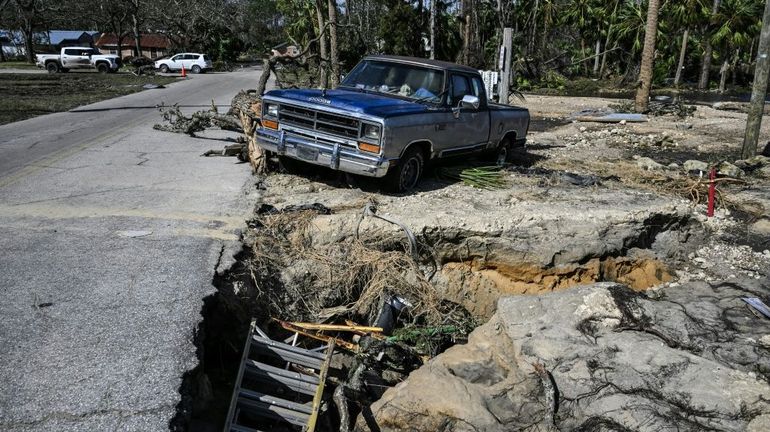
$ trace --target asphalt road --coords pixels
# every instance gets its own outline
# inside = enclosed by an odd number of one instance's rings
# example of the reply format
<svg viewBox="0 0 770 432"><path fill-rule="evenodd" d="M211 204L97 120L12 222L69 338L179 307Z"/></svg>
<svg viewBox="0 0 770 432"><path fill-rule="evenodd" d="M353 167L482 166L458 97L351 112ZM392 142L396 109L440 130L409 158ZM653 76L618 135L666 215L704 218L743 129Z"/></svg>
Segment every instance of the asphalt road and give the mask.
<svg viewBox="0 0 770 432"><path fill-rule="evenodd" d="M252 206L250 168L233 158L199 157L206 149L223 149L230 134L214 130L201 139L151 129L160 118L155 105L177 103L189 112L209 107L212 101L225 108L238 89L255 87L260 72L251 70L222 74L197 75L163 89L149 90L77 109L0 126L0 366L0 430L165 431L175 413L183 374L197 364L193 339L204 298L216 291L211 282L215 271L238 247L238 234Z"/></svg>

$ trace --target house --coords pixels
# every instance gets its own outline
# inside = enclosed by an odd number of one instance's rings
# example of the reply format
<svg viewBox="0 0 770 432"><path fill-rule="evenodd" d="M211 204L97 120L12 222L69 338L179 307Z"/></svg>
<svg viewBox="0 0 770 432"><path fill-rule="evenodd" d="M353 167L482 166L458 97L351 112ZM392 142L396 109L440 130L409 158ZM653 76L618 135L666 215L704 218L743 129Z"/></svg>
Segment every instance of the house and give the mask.
<svg viewBox="0 0 770 432"><path fill-rule="evenodd" d="M103 53L108 54L119 54L121 58L135 56L135 39L131 36L124 36L121 41L121 52L118 53L117 40L117 36L112 33L103 33L96 39L95 46ZM168 55L172 44L169 38L162 34L144 34L140 36L141 56L153 59Z"/></svg>
<svg viewBox="0 0 770 432"><path fill-rule="evenodd" d="M43 46L52 51L60 51L62 47L83 46L93 47L94 42L94 38L101 33L94 31L70 30L50 30L48 31L35 33L34 37L35 45Z"/></svg>

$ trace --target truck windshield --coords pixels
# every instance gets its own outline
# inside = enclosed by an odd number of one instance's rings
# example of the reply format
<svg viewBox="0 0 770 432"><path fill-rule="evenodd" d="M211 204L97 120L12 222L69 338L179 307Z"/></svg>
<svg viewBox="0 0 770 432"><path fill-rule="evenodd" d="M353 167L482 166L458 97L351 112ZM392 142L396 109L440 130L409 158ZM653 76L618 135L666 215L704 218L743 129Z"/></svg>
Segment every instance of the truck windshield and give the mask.
<svg viewBox="0 0 770 432"><path fill-rule="evenodd" d="M415 100L419 100L431 103L439 103L441 99L444 76L442 71L405 64L380 61L362 61L349 73L341 84L342 87L347 87L387 94L395 95Z"/></svg>

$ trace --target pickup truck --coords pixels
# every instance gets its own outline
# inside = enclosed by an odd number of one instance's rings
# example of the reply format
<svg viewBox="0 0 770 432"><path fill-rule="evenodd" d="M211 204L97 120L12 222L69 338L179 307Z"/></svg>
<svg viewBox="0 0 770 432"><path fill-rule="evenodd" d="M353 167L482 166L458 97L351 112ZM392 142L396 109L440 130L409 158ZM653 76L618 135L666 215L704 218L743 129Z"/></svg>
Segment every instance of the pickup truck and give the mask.
<svg viewBox="0 0 770 432"><path fill-rule="evenodd" d="M298 171L299 161L359 175L384 178L386 188L395 192L408 191L416 186L426 164L437 159L474 154L483 154L499 164L507 162L513 146L524 146L529 125L529 112L525 108L496 104L489 101L479 71L468 67L446 62L416 58L392 56L367 56L344 79L338 88L333 90L301 89L275 90L265 93L262 102L261 122L256 131L258 145L269 152L276 153L282 165L288 169Z"/></svg>
<svg viewBox="0 0 770 432"><path fill-rule="evenodd" d="M116 72L120 67L121 63L118 55L101 55L97 49L89 47L64 47L59 55L53 54L40 54L36 56L36 65L41 68L45 68L49 73L66 72L72 69L96 69L101 73Z"/></svg>

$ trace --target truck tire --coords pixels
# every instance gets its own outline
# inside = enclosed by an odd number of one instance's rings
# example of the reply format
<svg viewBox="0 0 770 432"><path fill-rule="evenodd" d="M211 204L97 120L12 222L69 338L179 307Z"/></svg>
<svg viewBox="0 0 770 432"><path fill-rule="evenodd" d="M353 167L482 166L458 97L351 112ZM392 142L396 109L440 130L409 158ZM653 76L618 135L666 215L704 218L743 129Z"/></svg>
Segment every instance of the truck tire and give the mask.
<svg viewBox="0 0 770 432"><path fill-rule="evenodd" d="M106 63L98 63L96 67L99 73L105 74L108 73L110 68L109 67Z"/></svg>
<svg viewBox="0 0 770 432"><path fill-rule="evenodd" d="M486 158L488 162L494 163L495 166L501 167L507 164L511 159L512 147L513 149L512 140L509 138L505 138L499 145L496 149L488 153L487 158Z"/></svg>
<svg viewBox="0 0 770 432"><path fill-rule="evenodd" d="M164 64L163 63L160 67L161 74L162 73L167 73L169 72L169 68L168 65Z"/></svg>
<svg viewBox="0 0 770 432"><path fill-rule="evenodd" d="M46 63L46 70L50 73L58 73L60 70L58 63L54 61L49 61L51 62Z"/></svg>
<svg viewBox="0 0 770 432"><path fill-rule="evenodd" d="M392 167L384 178L386 188L390 192L398 193L411 191L416 187L422 174L425 163L424 156L418 147L411 146L404 154L395 167Z"/></svg>
<svg viewBox="0 0 770 432"><path fill-rule="evenodd" d="M191 72L195 74L197 74L201 73L201 67L197 65L193 65L191 69Z"/></svg>

